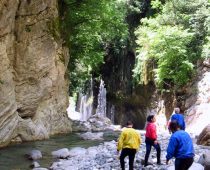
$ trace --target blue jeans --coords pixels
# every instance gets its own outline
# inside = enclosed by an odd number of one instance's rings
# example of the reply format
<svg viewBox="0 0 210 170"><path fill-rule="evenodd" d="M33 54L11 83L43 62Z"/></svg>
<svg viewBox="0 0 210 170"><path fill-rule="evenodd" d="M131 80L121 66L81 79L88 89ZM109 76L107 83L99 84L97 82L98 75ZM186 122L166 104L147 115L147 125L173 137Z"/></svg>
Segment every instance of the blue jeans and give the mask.
<svg viewBox="0 0 210 170"><path fill-rule="evenodd" d="M155 144L154 141L154 140L147 138L145 139L146 147L146 152L145 159L144 163L145 161L144 165L147 166L148 164L148 160L151 150L152 146L156 149L157 153L157 162L158 164L161 163L160 158L161 153L161 149L159 143Z"/></svg>
<svg viewBox="0 0 210 170"><path fill-rule="evenodd" d="M175 161L175 170L188 170L190 166L191 166L193 162L193 158L176 158Z"/></svg>

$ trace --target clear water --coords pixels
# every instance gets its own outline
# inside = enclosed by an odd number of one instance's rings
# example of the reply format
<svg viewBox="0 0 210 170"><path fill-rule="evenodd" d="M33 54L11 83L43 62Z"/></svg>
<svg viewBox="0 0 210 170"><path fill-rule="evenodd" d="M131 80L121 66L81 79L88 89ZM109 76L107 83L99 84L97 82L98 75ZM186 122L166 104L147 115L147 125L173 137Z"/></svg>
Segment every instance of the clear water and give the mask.
<svg viewBox="0 0 210 170"><path fill-rule="evenodd" d="M74 134L70 133L72 134L61 135L50 138L52 139L42 141L30 142L20 144L16 144L0 149L0 170L31 170L30 166L32 162L26 158L25 154L29 153L31 150L36 149L40 150L42 153L43 159L37 161L42 167L50 168L49 167L53 161L53 159L51 155L51 152L59 149L66 148L71 149L69 148L78 147L83 147L85 148L98 145L104 141L89 141L80 139L78 135ZM106 140L110 140L114 139L114 137L109 135L106 135Z"/></svg>

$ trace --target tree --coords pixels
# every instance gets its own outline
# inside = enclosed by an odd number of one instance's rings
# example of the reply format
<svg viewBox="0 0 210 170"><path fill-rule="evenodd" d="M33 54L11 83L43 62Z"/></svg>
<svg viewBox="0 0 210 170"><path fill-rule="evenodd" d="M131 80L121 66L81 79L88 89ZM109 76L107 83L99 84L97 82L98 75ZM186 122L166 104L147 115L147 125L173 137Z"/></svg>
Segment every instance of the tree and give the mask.
<svg viewBox="0 0 210 170"><path fill-rule="evenodd" d="M103 58L105 54L106 50L106 45L110 42L116 40L116 39L123 43L127 36L127 26L124 21L125 17L125 6L124 1L111 0L71 0L65 0L65 11L62 23L63 33L65 37L65 41L70 48L70 60L69 64L70 86L71 91L78 91L85 83L91 76L93 69L96 73L101 64L103 63Z"/></svg>
<svg viewBox="0 0 210 170"><path fill-rule="evenodd" d="M145 66L147 62L152 60L154 63L154 67L150 69L153 73L157 86L161 89L175 89L183 86L192 78L195 65L198 59L200 59L205 52L203 47L206 43L208 38L209 30L207 22L209 21L209 10L208 8L209 4L207 0L196 1L190 0L174 0L166 1L164 4L160 1L156 0L152 1L155 8L161 9L161 12L149 18L143 19L139 27L136 32L138 45L137 52L138 54L136 64L134 71L134 76L138 82L142 83L146 81L143 78L146 71Z"/></svg>

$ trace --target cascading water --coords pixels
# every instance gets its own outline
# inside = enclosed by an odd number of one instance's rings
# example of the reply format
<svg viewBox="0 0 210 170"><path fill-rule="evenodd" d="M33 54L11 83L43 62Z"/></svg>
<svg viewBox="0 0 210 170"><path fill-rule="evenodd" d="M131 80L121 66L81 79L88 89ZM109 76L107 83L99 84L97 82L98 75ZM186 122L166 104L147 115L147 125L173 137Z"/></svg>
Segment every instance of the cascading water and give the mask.
<svg viewBox="0 0 210 170"><path fill-rule="evenodd" d="M93 94L91 90L91 94L87 94L81 97L81 102L79 111L81 114L81 119L79 120L86 121L87 121L90 116L92 115L93 105Z"/></svg>
<svg viewBox="0 0 210 170"><path fill-rule="evenodd" d="M104 85L105 87L104 82L105 81L101 80L99 90L98 99L98 103L96 111L96 115L98 115L102 117L106 117L106 87L105 89Z"/></svg>
<svg viewBox="0 0 210 170"><path fill-rule="evenodd" d="M70 114L67 108L68 113L69 117L74 120L76 120L87 121L90 116L92 115L93 109L93 82L91 78L90 87L86 95L84 95L81 93L80 92L78 98L77 102L76 109L74 104L73 109L68 109L72 111L71 112ZM70 103L71 105L71 102Z"/></svg>
<svg viewBox="0 0 210 170"><path fill-rule="evenodd" d="M81 119L79 120L86 121L87 121L90 116L92 115L93 107L93 82L91 78L90 87L90 88L87 94L85 95L81 95L80 93L81 101L80 99L79 111L81 114Z"/></svg>
<svg viewBox="0 0 210 170"><path fill-rule="evenodd" d="M93 98L94 100L93 93L93 82L91 78L90 88L86 95L84 95L81 93L79 94L77 102L76 111L75 110L75 106L74 104L74 109L67 109L69 116L71 119L76 120L87 121L90 116L93 115ZM106 117L106 90L103 79L102 81L101 79L98 96L98 104L96 110L96 115L100 116L101 117ZM114 118L115 117L111 118L114 119ZM72 103L71 101L70 104ZM114 112L114 107L113 110ZM72 111L73 110L75 111Z"/></svg>

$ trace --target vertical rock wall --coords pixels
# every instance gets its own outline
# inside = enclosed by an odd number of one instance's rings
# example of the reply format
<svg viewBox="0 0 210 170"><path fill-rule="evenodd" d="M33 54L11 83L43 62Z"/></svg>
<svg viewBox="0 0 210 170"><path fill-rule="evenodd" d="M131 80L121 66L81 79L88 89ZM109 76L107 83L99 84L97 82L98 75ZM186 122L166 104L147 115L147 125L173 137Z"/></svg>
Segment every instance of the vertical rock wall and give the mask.
<svg viewBox="0 0 210 170"><path fill-rule="evenodd" d="M65 74L67 62L67 50L61 44L60 38L55 36L56 32L59 36L59 30L52 30L57 27L52 24L57 24L58 17L57 0L1 0L0 3L0 147L5 146L14 140L25 141L48 138L51 135L71 131L71 124L67 117L66 110L68 103L68 93L67 91L68 83L64 76Z"/></svg>
<svg viewBox="0 0 210 170"><path fill-rule="evenodd" d="M193 82L187 90L187 95L185 103L186 113L185 112L187 124L187 130L196 134L199 134L209 123L210 125L210 59L203 60L205 61L199 63L199 66L197 70L197 77L195 81L193 81Z"/></svg>

